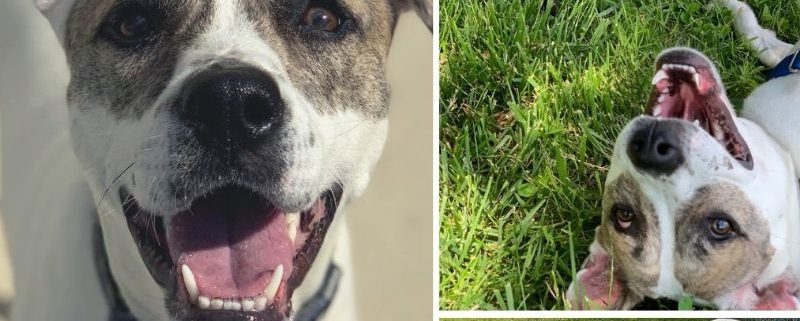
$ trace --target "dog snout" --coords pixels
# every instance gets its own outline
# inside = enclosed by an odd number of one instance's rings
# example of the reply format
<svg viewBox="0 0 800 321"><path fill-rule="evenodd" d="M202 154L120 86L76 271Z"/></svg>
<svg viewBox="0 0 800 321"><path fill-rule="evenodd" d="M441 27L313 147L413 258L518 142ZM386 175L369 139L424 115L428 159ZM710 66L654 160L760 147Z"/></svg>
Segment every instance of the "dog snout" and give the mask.
<svg viewBox="0 0 800 321"><path fill-rule="evenodd" d="M636 130L632 134L628 145L627 152L632 162L637 168L653 172L659 174L670 174L676 169L684 163L685 159L679 144L680 134L683 129L679 124L672 122L663 122L654 120L641 126Z"/></svg>
<svg viewBox="0 0 800 321"><path fill-rule="evenodd" d="M230 143L247 146L262 144L268 136L276 132L283 122L285 111L285 105L275 80L266 73L253 67L243 66L227 67L216 65L201 72L189 80L184 87L182 103L180 107L182 120L195 129L197 134L206 139L226 144Z"/></svg>

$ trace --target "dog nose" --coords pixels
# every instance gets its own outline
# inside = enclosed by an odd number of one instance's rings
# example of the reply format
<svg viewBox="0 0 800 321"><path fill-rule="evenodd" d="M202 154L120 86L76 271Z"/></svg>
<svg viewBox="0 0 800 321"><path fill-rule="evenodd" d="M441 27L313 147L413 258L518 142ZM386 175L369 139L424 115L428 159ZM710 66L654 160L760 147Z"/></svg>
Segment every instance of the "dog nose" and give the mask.
<svg viewBox="0 0 800 321"><path fill-rule="evenodd" d="M684 162L684 156L679 145L679 134L682 130L679 124L672 122L668 122L652 121L652 123L642 126L633 133L629 142L627 152L634 165L638 168L655 172L661 174L670 174Z"/></svg>
<svg viewBox="0 0 800 321"><path fill-rule="evenodd" d="M276 82L264 72L251 67L240 66L234 67L226 67L215 65L201 72L188 81L184 88L182 108L184 120L206 138L227 144L232 143L245 144L258 142L281 125L285 108Z"/></svg>

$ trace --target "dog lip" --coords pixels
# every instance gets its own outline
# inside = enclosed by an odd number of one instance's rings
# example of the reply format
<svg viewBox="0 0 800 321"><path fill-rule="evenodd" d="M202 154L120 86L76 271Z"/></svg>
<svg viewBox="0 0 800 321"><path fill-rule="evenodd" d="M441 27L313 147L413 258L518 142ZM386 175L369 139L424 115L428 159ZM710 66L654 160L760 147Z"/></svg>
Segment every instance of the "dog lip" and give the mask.
<svg viewBox="0 0 800 321"><path fill-rule="evenodd" d="M296 248L289 262L295 266L280 274L278 281L267 282L276 271L268 272L260 290L229 297L210 297L208 289L204 291L199 283L201 277L191 264L186 266L191 273L192 279L188 284L192 289L192 293L187 290L187 281L183 277L186 270L179 260L174 260L170 252L175 250L173 242L169 242L167 227L171 220L182 215L186 215L185 211L167 216L154 214L139 207L134 196L123 186L119 191L120 197L130 230L147 268L154 279L167 293L167 308L177 315L186 316L191 319L201 316L206 317L249 320L283 320L290 314L291 308L289 301L294 290L302 281L316 257L338 206L343 189L336 183L332 188L322 193L309 211L316 207L324 216L320 219L312 220L306 216L296 215L294 219L287 220L287 228L297 228L296 235L285 235L293 242L304 242L302 246ZM216 300L223 303L222 307L215 306ZM296 213L286 213L290 219ZM233 186L229 188L235 189L240 187Z"/></svg>

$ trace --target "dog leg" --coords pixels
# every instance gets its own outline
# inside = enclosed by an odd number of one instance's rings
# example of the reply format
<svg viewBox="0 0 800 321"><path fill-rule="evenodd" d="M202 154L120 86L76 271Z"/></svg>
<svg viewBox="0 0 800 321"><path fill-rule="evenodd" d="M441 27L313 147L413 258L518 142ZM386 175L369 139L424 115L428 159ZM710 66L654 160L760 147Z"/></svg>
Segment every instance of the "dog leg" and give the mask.
<svg viewBox="0 0 800 321"><path fill-rule="evenodd" d="M753 283L748 283L732 293L722 297L715 302L720 309L731 310L795 310L800 309L800 301L798 301L798 286L793 280L787 277L783 277L759 289Z"/></svg>
<svg viewBox="0 0 800 321"><path fill-rule="evenodd" d="M716 2L728 8L733 14L735 23L735 27L739 33L748 40L753 48L758 52L760 61L771 68L775 67L780 61L788 55L793 46L778 39L773 31L761 27L752 10L748 5L740 1L734 0L716 0Z"/></svg>
<svg viewBox="0 0 800 321"><path fill-rule="evenodd" d="M576 278L572 283L569 288L566 295L569 302L568 308L582 310L593 309L626 310L631 308L639 301L631 298L624 284L621 280L617 279L618 275L613 274L611 258L595 240L590 247L590 255L584 263L581 270L577 273Z"/></svg>

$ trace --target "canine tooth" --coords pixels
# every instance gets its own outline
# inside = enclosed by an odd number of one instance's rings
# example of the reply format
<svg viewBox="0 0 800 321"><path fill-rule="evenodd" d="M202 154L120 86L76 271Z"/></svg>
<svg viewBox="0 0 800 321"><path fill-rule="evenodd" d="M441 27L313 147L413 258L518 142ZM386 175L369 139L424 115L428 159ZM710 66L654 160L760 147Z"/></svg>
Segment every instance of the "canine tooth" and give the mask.
<svg viewBox="0 0 800 321"><path fill-rule="evenodd" d="M651 85L655 85L660 81L669 77L664 69L660 69L654 76L651 82Z"/></svg>
<svg viewBox="0 0 800 321"><path fill-rule="evenodd" d="M195 278L192 272L188 266L184 264L181 268L183 280L188 293L191 300L191 302L196 302L198 297L198 290Z"/></svg>
<svg viewBox="0 0 800 321"><path fill-rule="evenodd" d="M198 306L202 309L209 309L211 302L211 300L207 297L203 296L199 296L198 299Z"/></svg>
<svg viewBox="0 0 800 321"><path fill-rule="evenodd" d="M693 76L693 80L696 86L699 87L700 85L700 79L699 74L695 73Z"/></svg>
<svg viewBox="0 0 800 321"><path fill-rule="evenodd" d="M667 98L663 95L659 95L657 99L658 104L659 103L661 103Z"/></svg>
<svg viewBox="0 0 800 321"><path fill-rule="evenodd" d="M660 116L661 112L661 106L655 106L654 110L653 111L653 116Z"/></svg>
<svg viewBox="0 0 800 321"><path fill-rule="evenodd" d="M242 299L241 304L242 310L245 311L254 311L255 309L255 301L252 299Z"/></svg>
<svg viewBox="0 0 800 321"><path fill-rule="evenodd" d="M277 266L272 275L272 277L264 292L264 296L268 299L268 301L272 302L276 294L281 282L283 271L283 264Z"/></svg>
<svg viewBox="0 0 800 321"><path fill-rule="evenodd" d="M254 303L254 310L258 312L265 310L265 309L267 305L267 298L263 296L261 296L256 299Z"/></svg>
<svg viewBox="0 0 800 321"><path fill-rule="evenodd" d="M287 229L288 235L292 242L293 244L295 241L300 222L300 214L298 213L288 213L287 215L286 213Z"/></svg>
<svg viewBox="0 0 800 321"><path fill-rule="evenodd" d="M700 124L700 123L699 119L695 119L693 122L694 125L699 126Z"/></svg>
<svg viewBox="0 0 800 321"><path fill-rule="evenodd" d="M223 300L221 299L214 299L210 301L210 309L217 310L222 309L224 304Z"/></svg>

